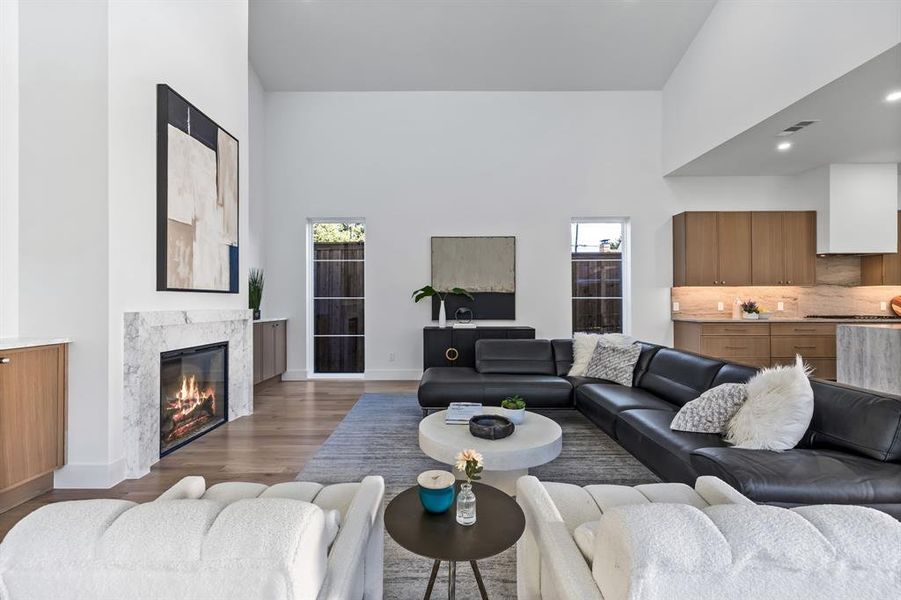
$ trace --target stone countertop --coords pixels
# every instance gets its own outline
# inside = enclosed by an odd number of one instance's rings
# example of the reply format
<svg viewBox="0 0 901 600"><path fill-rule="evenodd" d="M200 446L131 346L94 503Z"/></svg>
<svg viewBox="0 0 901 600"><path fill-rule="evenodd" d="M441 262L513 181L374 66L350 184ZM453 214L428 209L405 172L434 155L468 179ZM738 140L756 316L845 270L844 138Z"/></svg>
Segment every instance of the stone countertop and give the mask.
<svg viewBox="0 0 901 600"><path fill-rule="evenodd" d="M888 326L897 325L901 326L901 318L894 320L876 320L872 321L855 319L840 319L806 318L801 317L791 318L786 318L772 317L768 319L731 319L731 317L720 318L708 317L701 317L679 316L673 315L671 319L675 322L708 323L735 323L739 322L746 323L833 323L850 324L862 326Z"/></svg>
<svg viewBox="0 0 901 600"><path fill-rule="evenodd" d="M256 320L253 321L253 323L264 323L280 321L285 321L289 320L286 318L271 317L267 318L263 318Z"/></svg>
<svg viewBox="0 0 901 600"><path fill-rule="evenodd" d="M36 347L71 343L71 340L67 338L38 338L16 337L2 337L0 340L0 351Z"/></svg>
<svg viewBox="0 0 901 600"><path fill-rule="evenodd" d="M898 367L901 354L901 324L858 324L837 326L836 348L837 352L837 382L895 395L901 397L901 371Z"/></svg>

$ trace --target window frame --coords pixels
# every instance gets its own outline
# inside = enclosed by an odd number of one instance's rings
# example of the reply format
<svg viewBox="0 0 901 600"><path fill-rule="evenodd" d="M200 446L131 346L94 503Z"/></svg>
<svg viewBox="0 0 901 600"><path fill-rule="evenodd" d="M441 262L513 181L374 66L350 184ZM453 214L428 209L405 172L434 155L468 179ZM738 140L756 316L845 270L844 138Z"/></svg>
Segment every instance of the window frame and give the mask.
<svg viewBox="0 0 901 600"><path fill-rule="evenodd" d="M305 295L307 307L306 314L306 331L305 338L307 379L364 379L368 362L366 356L366 327L364 321L363 334L315 335L315 299L359 299L363 300L364 314L367 306L368 274L366 267L366 259L367 253L366 244L368 240L364 240L363 259L325 259L321 261L315 260L313 233L314 225L322 223L355 224L362 224L368 238L368 231L365 218L345 217L316 217L307 219L306 232L306 291ZM363 373L315 373L315 337L362 337L364 341ZM363 262L363 297L330 297L316 298L315 293L315 275L314 266L315 262Z"/></svg>
<svg viewBox="0 0 901 600"><path fill-rule="evenodd" d="M570 241L569 262L570 271L569 284L570 308L569 312L570 318L570 333L575 333L572 317L572 304L575 299L617 299L617 297L573 297L572 280L573 263L577 261L572 258L573 251L572 244L572 226L576 224L609 223L620 224L622 228L622 241L620 246L622 266L622 279L621 283L622 293L621 299L622 321L622 334L631 335L632 329L632 319L631 300L632 296L631 273L631 219L627 217L573 217L570 221L569 239Z"/></svg>

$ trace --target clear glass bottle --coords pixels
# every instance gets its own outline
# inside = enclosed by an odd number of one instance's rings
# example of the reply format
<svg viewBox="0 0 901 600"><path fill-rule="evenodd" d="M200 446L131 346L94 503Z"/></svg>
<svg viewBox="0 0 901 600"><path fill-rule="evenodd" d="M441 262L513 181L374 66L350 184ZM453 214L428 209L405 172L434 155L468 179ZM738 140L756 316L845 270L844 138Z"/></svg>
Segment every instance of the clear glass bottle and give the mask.
<svg viewBox="0 0 901 600"><path fill-rule="evenodd" d="M459 493L457 499L457 510L456 519L459 524L465 526L473 525L476 521L476 498L473 492L471 483L466 482L461 484Z"/></svg>

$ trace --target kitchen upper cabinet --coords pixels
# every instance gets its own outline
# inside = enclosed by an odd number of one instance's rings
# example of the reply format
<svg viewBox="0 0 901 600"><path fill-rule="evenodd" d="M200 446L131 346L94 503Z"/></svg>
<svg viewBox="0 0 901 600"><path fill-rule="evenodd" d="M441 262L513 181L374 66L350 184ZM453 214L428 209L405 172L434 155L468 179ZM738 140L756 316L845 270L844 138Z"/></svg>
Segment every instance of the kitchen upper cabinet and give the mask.
<svg viewBox="0 0 901 600"><path fill-rule="evenodd" d="M674 269L674 286L745 285L751 284L751 212L684 212L673 217Z"/></svg>
<svg viewBox="0 0 901 600"><path fill-rule="evenodd" d="M814 285L816 277L816 212L751 212L752 268L752 285Z"/></svg>
<svg viewBox="0 0 901 600"><path fill-rule="evenodd" d="M901 211L898 211L898 245L896 253L866 256L861 258L861 284L866 285L901 285Z"/></svg>

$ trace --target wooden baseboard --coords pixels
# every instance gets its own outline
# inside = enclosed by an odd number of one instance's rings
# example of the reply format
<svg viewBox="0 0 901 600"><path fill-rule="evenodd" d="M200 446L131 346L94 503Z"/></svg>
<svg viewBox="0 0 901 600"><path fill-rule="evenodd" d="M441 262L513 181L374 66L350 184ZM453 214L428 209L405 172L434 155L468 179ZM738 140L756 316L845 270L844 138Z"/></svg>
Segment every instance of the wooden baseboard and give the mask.
<svg viewBox="0 0 901 600"><path fill-rule="evenodd" d="M54 477L53 470L47 473L39 475L31 479L0 491L0 513L4 512L53 489Z"/></svg>

